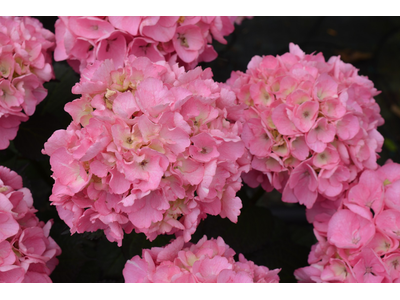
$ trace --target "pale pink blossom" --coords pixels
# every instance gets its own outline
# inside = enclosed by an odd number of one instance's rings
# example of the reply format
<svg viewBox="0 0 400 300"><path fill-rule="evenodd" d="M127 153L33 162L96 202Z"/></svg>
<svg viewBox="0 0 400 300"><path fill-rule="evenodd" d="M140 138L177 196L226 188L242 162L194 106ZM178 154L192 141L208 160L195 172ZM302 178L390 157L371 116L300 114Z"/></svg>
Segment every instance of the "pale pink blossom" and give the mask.
<svg viewBox="0 0 400 300"><path fill-rule="evenodd" d="M57 208L59 215L71 229L70 233L103 230L110 241L115 241L121 246L124 232L129 233L133 230L144 233L151 241L161 234L175 234L189 241L199 222L210 214L228 218L233 222L237 222L242 204L236 193L241 187L241 173L250 171L250 160L240 136L242 123L227 121L227 111L224 105L235 97L229 87L213 81L211 70L198 68L187 72L176 64L172 66L165 62L152 63L147 57L130 56L121 67L115 66L113 60L99 61L83 70L81 80L73 88L73 92L82 94L81 98L67 104L65 108L71 115L73 120L66 130L56 131L45 144L43 153L49 155L55 182L50 200ZM152 25L157 19L148 19Z"/></svg>
<svg viewBox="0 0 400 300"><path fill-rule="evenodd" d="M36 106L47 96L47 90L43 87L43 83L51 80L54 76L51 61L51 52L54 47L54 34L48 30L43 28L43 25L36 19L29 17L0 17L0 29L2 36L0 58L0 149L6 149L9 145L10 141L16 137L19 126L21 122L25 122L35 111Z"/></svg>
<svg viewBox="0 0 400 300"><path fill-rule="evenodd" d="M376 170L378 154L383 144L383 138L375 128L384 122L379 113L379 107L373 97L378 94L371 81L365 77L359 76L354 66L342 62L339 57L333 57L326 61L321 53L307 55L298 46L290 43L289 52L278 56L254 56L248 64L246 72L234 71L226 82L237 95L237 105L227 106L228 116L233 120L238 120L243 123L242 139L252 158L250 175L242 174L247 185L255 187L261 184L267 192L274 188L283 193L282 201L304 203L309 209L314 205L320 195L333 201L341 197L360 173L365 169Z"/></svg>
<svg viewBox="0 0 400 300"><path fill-rule="evenodd" d="M215 17L155 16L119 16L97 17L68 17L62 16L55 22L56 44L54 55L56 61L66 60L79 73L83 71L88 64L92 64L99 60L112 59L116 67L121 67L124 61L129 55L142 56L148 57L152 62L163 61L168 61L171 65L177 63L189 70L194 68L202 61L208 62L213 60L218 56L212 45L213 38L223 45L227 43L224 37L232 33L234 29L234 23L238 24L236 17L219 16Z"/></svg>
<svg viewBox="0 0 400 300"><path fill-rule="evenodd" d="M22 178L16 173L7 168L0 166L0 274L0 282L14 283L19 282L51 282L50 275L58 263L56 256L61 255L61 249L49 235L52 224L52 219L45 224L35 216L36 210L33 206L33 200L30 191L22 186Z"/></svg>
<svg viewBox="0 0 400 300"><path fill-rule="evenodd" d="M179 237L163 248L156 247L142 250L142 258L137 255L126 262L123 272L125 282L132 283L147 283L151 282L156 283L181 283L185 282L198 283L275 283L279 282L279 278L278 274L281 269L270 270L264 266L257 266L251 261L246 260L242 254L239 254L239 261L235 261L233 257L235 253L224 241L221 237L208 240L205 235L197 244L187 243L185 245L183 238Z"/></svg>
<svg viewBox="0 0 400 300"><path fill-rule="evenodd" d="M399 271L400 213L399 208L386 201L387 195L399 197L400 193L391 187L395 187L400 179L398 172L400 165L389 161L385 165L375 170L364 170L350 186L343 196L334 201L321 197L312 208L306 211L308 221L314 225L314 232L319 243L313 245L308 260L309 266L295 270L295 276L301 282L399 282Z"/></svg>

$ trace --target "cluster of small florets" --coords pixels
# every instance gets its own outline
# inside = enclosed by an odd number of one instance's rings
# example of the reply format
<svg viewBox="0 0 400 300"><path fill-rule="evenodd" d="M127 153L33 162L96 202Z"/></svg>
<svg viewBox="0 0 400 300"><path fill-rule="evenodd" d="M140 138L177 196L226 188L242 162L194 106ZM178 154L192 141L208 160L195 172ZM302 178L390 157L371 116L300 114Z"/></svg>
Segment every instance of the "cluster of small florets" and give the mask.
<svg viewBox="0 0 400 300"><path fill-rule="evenodd" d="M54 34L43 28L42 24L36 19L28 17L0 17L0 150L8 148L10 140L14 139L17 133L20 123L28 120L28 117L34 113L36 106L47 96L47 90L43 88L43 83L49 81L53 76L50 51L54 45Z"/></svg>
<svg viewBox="0 0 400 300"><path fill-rule="evenodd" d="M314 226L314 232L318 240L317 244L313 246L308 261L310 266L296 270L295 275L300 282L400 282L400 252L399 248L400 232L400 164L389 162L375 171L367 170L361 173L357 183L353 184L344 197L335 201L323 200L318 203L311 209L306 211L308 219Z"/></svg>
<svg viewBox="0 0 400 300"><path fill-rule="evenodd" d="M224 241L221 237L208 240L205 235L197 244L189 243L185 244L183 238L178 238L165 247L154 247L150 249L143 249L142 254L142 258L138 255L127 262L123 271L125 282L132 283L146 283L150 282L157 283L279 283L279 278L278 274L281 269L270 270L264 266L257 266L251 261L246 260L242 254L239 254L239 261L234 260L235 252Z"/></svg>
<svg viewBox="0 0 400 300"><path fill-rule="evenodd" d="M358 75L355 67L341 61L339 57L332 57L326 62L322 54L307 55L296 45L290 43L290 52L280 56L255 56L249 63L247 72L233 72L227 83L231 86L237 96L245 112L240 111L237 106L229 110L230 119L243 121L242 140L253 156L251 164L252 171L243 176L245 182L253 188L260 184L268 192L274 188L283 193L282 200L286 202L298 202L311 209L319 194L332 200L338 199L348 188L350 183L356 178L358 173L365 169L376 169L377 152L381 151L383 138L375 128L384 123L378 106L373 97L378 94L371 81L364 77Z"/></svg>
<svg viewBox="0 0 400 300"><path fill-rule="evenodd" d="M55 27L56 40L57 44L54 55L56 61L67 60L76 71L80 72L89 64L98 60L113 59L115 67L121 67L126 57L130 55L147 57L154 62L164 60L173 64L177 62L188 70L193 68L203 61L208 62L214 60L218 55L211 44L214 39L221 43L226 44L224 37L233 32L235 20L241 20L234 17L220 16L216 17L206 16L185 17L171 16L149 16L145 17L135 16L119 17L115 16L101 17L65 17L60 17L56 22Z"/></svg>
<svg viewBox="0 0 400 300"><path fill-rule="evenodd" d="M56 131L44 146L44 153L49 156L55 182L50 200L57 208L60 216L70 227L72 233L104 229L107 238L121 245L124 231L128 233L133 230L144 233L151 240L163 233L182 235L187 242L199 223L208 214L226 217L236 223L242 204L236 193L241 187L241 173L250 167L243 143L240 138L241 122L232 123L226 120L227 114L223 104L235 102L235 95L223 85L213 81L210 69L203 70L199 67L187 72L175 65L171 68L167 62L152 63L148 58L130 56L122 68L116 68L112 60L98 61L82 72L81 81L74 86L73 93L82 94L81 98L67 104L64 108L74 119L67 129Z"/></svg>
<svg viewBox="0 0 400 300"><path fill-rule="evenodd" d="M58 263L57 255L61 254L61 249L49 235L52 224L51 220L46 223L39 221L35 214L36 210L34 209L32 196L29 190L22 185L22 178L16 173L7 168L0 166L0 282L52 282L49 276Z"/></svg>

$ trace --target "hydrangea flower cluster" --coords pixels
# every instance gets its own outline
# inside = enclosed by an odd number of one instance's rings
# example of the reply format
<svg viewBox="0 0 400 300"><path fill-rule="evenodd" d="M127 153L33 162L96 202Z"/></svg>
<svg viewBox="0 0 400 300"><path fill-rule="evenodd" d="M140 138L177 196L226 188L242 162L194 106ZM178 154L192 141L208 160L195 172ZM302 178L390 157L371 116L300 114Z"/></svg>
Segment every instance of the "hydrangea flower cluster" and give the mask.
<svg viewBox="0 0 400 300"><path fill-rule="evenodd" d="M242 204L236 193L241 187L241 173L250 171L250 161L240 136L242 123L227 121L225 105L232 105L236 99L234 94L226 85L213 82L210 68L203 71L200 67L187 72L176 64L172 67L164 61L153 63L146 57L129 56L122 68L117 68L112 60L97 61L82 72L80 82L73 87L73 93L82 95L82 97L66 105L65 109L74 119L66 130L57 130L45 144L43 153L49 155L55 182L50 200L56 206L60 216L71 227L71 233L103 229L108 239L121 245L124 231L128 233L133 230L144 233L151 240L164 233L182 235L187 243L201 219L210 214L228 218L236 223Z"/></svg>
<svg viewBox="0 0 400 300"><path fill-rule="evenodd" d="M400 232L400 165L390 161L376 170L365 170L359 177L358 182L353 184L344 197L335 201L324 199L307 212L307 218L314 226L314 232L318 240L317 244L313 246L308 261L310 266L296 270L295 275L300 282L400 282L400 252L399 248Z"/></svg>
<svg viewBox="0 0 400 300"><path fill-rule="evenodd" d="M123 271L125 282L132 283L146 283L150 282L157 283L279 283L279 278L278 274L281 269L270 270L264 266L257 266L251 261L246 260L242 254L239 254L239 261L234 260L235 251L228 246L221 237L208 240L205 235L197 244L189 243L185 244L183 238L179 237L165 247L154 247L150 249L143 249L142 254L142 259L138 254L127 262Z"/></svg>
<svg viewBox="0 0 400 300"><path fill-rule="evenodd" d="M88 65L98 60L113 59L115 67L122 67L125 58L130 55L147 57L154 62L164 60L173 64L177 62L188 70L193 68L203 61L208 62L214 60L218 55L211 44L214 39L221 43L226 44L224 37L233 32L235 20L240 22L241 18L221 16L216 17L206 16L185 17L171 16L131 16L119 17L115 16L101 17L72 17L60 16L55 25L56 45L54 56L56 61L66 60L79 73Z"/></svg>
<svg viewBox="0 0 400 300"><path fill-rule="evenodd" d="M377 152L381 151L383 138L375 128L384 122L378 105L373 98L378 93L369 79L358 75L355 67L340 60L340 57L332 57L326 62L322 53L307 55L296 45L290 43L290 53L275 57L270 55L262 57L256 56L252 58L245 73L239 71L233 72L227 83L235 92L241 105L243 112L237 106L229 109L230 118L244 123L241 137L252 156L252 171L242 177L251 188L261 184L266 191L270 191L274 188L283 193L282 201L303 204L308 208L312 207L320 195L331 200L337 199L348 189L349 185L363 169L377 169Z"/></svg>
<svg viewBox="0 0 400 300"><path fill-rule="evenodd" d="M11 140L16 136L20 123L26 121L34 113L36 106L47 96L47 90L43 87L43 83L48 81L53 78L53 70L51 62L52 58L50 53L54 46L54 34L48 30L43 28L42 24L36 19L29 17L0 17L0 131L0 150L7 148Z"/></svg>
<svg viewBox="0 0 400 300"><path fill-rule="evenodd" d="M27 188L23 188L22 179L17 173L5 167L0 166L0 282L16 283L17 282L51 282L50 275L58 263L57 255L61 254L61 249L49 235L52 224L51 220L46 223L39 221L35 214L31 192Z"/></svg>

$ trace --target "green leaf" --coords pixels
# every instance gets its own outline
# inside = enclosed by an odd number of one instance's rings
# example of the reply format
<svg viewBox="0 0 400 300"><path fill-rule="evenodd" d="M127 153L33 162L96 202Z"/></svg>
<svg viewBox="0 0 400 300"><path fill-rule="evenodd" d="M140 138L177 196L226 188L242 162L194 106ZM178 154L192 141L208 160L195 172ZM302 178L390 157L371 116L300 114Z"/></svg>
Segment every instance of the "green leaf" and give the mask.
<svg viewBox="0 0 400 300"><path fill-rule="evenodd" d="M387 138L384 141L384 147L385 147L391 152L397 152L398 148L397 146L391 139Z"/></svg>

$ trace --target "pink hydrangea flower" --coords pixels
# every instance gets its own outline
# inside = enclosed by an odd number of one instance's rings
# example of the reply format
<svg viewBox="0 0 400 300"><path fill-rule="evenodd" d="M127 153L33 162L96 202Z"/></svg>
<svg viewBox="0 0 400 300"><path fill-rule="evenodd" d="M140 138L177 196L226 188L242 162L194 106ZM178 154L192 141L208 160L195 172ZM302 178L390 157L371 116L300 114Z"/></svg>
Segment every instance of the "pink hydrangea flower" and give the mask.
<svg viewBox="0 0 400 300"><path fill-rule="evenodd" d="M50 54L55 45L53 33L43 28L42 24L36 19L29 17L0 17L0 150L8 147L10 141L16 137L20 122L25 122L34 113L36 106L47 96L47 90L43 87L43 83L48 81L54 77Z"/></svg>
<svg viewBox="0 0 400 300"><path fill-rule="evenodd" d="M216 17L206 16L202 17L198 16L193 17L175 16L127 16L123 17L115 16L108 17L59 17L55 24L56 46L54 54L55 61L67 60L76 72L82 72L87 65L93 63L97 60L113 59L115 67L121 67L126 57L130 55L145 56L154 62L164 60L171 64L178 63L187 69L192 69L203 61L208 62L214 60L218 55L211 44L214 39L223 44L227 43L224 37L233 32L235 22L239 25L242 19L234 17L220 16Z"/></svg>
<svg viewBox="0 0 400 300"><path fill-rule="evenodd" d="M295 270L295 276L301 282L399 282L400 278L399 266L400 262L400 253L399 249L400 237L400 207L393 207L392 198L400 199L400 192L396 187L400 181L399 172L400 168L399 164L388 161L385 165L375 170L364 170L351 185L347 192L339 199L332 201L321 197L311 209L307 209L307 218L314 226L314 232L319 242L313 246L308 259L310 266Z"/></svg>
<svg viewBox="0 0 400 300"><path fill-rule="evenodd" d="M236 223L242 204L236 193L241 187L241 172L250 170L250 162L240 135L242 128L241 122L228 122L225 104L235 99L234 93L226 85L213 82L210 68L203 71L200 67L187 72L176 64L172 66L165 62L152 63L147 57L130 56L125 62L123 67L115 67L113 60L97 61L82 72L81 81L74 86L73 93L82 94L81 98L67 104L64 109L72 115L73 121L66 130L56 131L45 144L43 153L49 155L55 182L50 200L57 208L59 215L71 228L71 233L103 229L108 239L121 245L124 232L129 233L133 230L144 233L151 240L164 233L182 235L185 241L189 241L199 222L209 214L228 218Z"/></svg>
<svg viewBox="0 0 400 300"><path fill-rule="evenodd" d="M142 250L142 258L138 255L127 261L123 273L124 278L126 283L147 283L151 282L156 283L182 283L186 282L191 283L279 283L279 278L278 274L281 269L270 270L264 266L257 266L251 261L246 260L242 254L239 254L239 261L234 260L235 252L224 241L221 237L208 240L205 235L197 244L187 243L185 245L183 238L179 237L163 248L157 247Z"/></svg>
<svg viewBox="0 0 400 300"><path fill-rule="evenodd" d="M364 77L358 75L355 67L342 61L337 57L332 57L326 62L321 53L306 55L298 46L291 43L289 52L279 56L256 56L252 58L245 73L239 71L233 72L227 82L238 97L238 105L227 106L228 114L232 120L240 120L243 124L243 131L241 136L252 157L252 173L242 175L245 182L252 187L260 185L268 192L274 188L283 193L282 200L286 202L297 202L311 209L320 195L333 201L340 198L361 171L365 169L373 170L377 168L377 152L381 151L383 137L377 132L377 126L384 124L379 112L379 107L373 97L378 94L371 81Z"/></svg>
<svg viewBox="0 0 400 300"><path fill-rule="evenodd" d="M22 186L22 178L16 173L5 167L0 166L0 282L16 283L19 282L51 282L50 275L58 263L56 256L61 255L61 249L49 235L52 224L52 220L46 223L39 221L35 214L36 212L33 206L33 200L30 191Z"/></svg>

